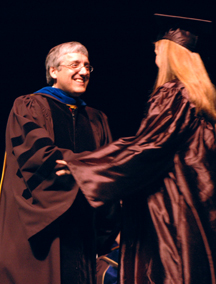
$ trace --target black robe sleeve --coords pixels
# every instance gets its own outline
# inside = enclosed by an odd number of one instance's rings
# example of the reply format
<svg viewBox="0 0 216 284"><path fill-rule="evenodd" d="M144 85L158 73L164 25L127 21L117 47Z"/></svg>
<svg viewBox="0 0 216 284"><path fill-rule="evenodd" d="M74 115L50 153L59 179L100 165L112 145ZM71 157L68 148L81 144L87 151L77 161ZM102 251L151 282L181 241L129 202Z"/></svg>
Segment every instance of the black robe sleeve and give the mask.
<svg viewBox="0 0 216 284"><path fill-rule="evenodd" d="M5 189L12 188L15 198L19 208L19 213L27 234L28 238L36 234L50 224L69 209L76 197L78 190L78 186L75 182L72 176L64 177L58 177L55 173L58 167L56 164L56 159L65 159L73 156L72 151L58 148L54 143L52 120L47 104L46 99L39 101L33 96L26 96L16 99L8 120L6 135L7 164L10 164L10 172L6 170L6 174L4 184Z"/></svg>

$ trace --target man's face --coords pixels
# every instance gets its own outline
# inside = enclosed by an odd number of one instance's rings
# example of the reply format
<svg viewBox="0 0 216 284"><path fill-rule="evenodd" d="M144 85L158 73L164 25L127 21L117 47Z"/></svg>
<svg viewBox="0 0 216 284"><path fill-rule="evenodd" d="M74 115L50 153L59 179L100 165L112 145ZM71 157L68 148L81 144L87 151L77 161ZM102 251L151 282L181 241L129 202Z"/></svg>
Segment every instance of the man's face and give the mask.
<svg viewBox="0 0 216 284"><path fill-rule="evenodd" d="M88 70L89 62L88 58L84 55L80 53L68 53L62 56L60 65L58 68L52 67L50 69L50 73L51 75L55 80L53 87L58 88L70 94L71 96L78 97L83 93L86 91L87 86L89 82L90 75L90 71ZM84 67L86 66L87 68Z"/></svg>

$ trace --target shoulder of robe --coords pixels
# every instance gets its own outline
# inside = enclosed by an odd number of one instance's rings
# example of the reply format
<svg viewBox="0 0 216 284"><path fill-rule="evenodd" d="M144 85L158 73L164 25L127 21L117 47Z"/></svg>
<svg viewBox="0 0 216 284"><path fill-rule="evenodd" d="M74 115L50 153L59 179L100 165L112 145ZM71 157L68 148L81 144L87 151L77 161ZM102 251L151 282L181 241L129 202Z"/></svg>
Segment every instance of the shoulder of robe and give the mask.
<svg viewBox="0 0 216 284"><path fill-rule="evenodd" d="M170 111L175 111L180 107L187 106L191 105L191 107L193 107L190 102L187 91L184 86L178 79L171 81L166 83L162 86L158 88L158 89L155 93L150 99L148 103L149 103L149 110L154 112L157 110L158 113Z"/></svg>
<svg viewBox="0 0 216 284"><path fill-rule="evenodd" d="M156 102L160 103L160 104L168 102L172 99L172 101L181 99L185 99L187 100L189 99L187 91L184 86L183 83L176 79L166 83L162 86L158 88L154 95L150 98L149 102L151 103Z"/></svg>
<svg viewBox="0 0 216 284"><path fill-rule="evenodd" d="M25 118L28 120L32 120L37 124L46 129L52 137L54 136L53 129L53 123L51 111L49 104L46 98L47 97L40 94L26 94L28 95L21 96L15 99L13 107L11 112L12 118L14 115L20 118Z"/></svg>
<svg viewBox="0 0 216 284"><path fill-rule="evenodd" d="M173 80L164 84L164 85L158 88L158 92L165 93L169 95L167 96L177 94L181 92L185 89L185 87L183 83L176 79L174 80Z"/></svg>
<svg viewBox="0 0 216 284"><path fill-rule="evenodd" d="M42 114L46 117L49 117L50 115L50 108L47 100L46 97L40 94L28 94L19 97L15 99L13 107L15 112L17 111L22 113L23 110L25 113L24 109L31 111L33 113L37 114L41 109Z"/></svg>
<svg viewBox="0 0 216 284"><path fill-rule="evenodd" d="M21 96L16 98L14 102L14 105L24 104L28 107L30 107L36 103L41 104L39 105L43 104L45 108L46 107L49 108L49 105L47 100L46 97L40 94L36 94L32 93L33 94L29 94Z"/></svg>

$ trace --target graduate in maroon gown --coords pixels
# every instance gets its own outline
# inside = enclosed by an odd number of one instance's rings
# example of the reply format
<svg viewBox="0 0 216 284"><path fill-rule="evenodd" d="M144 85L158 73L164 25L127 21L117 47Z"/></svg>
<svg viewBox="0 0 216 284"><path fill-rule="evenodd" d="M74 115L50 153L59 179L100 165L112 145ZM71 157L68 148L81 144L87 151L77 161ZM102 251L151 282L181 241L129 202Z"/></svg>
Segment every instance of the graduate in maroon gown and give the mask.
<svg viewBox="0 0 216 284"><path fill-rule="evenodd" d="M93 207L98 207L112 200L122 199L123 203L123 216L121 236L120 283L129 284L162 284L187 284L216 283L216 143L216 90L209 78L202 60L197 50L197 44L198 36L188 29L180 26L172 27L159 37L155 43L156 63L158 67L158 75L154 90L148 102L148 110L135 137L122 138L97 151L73 160L58 161L59 164L67 164L70 171L75 178L85 196ZM64 169L57 174L67 174ZM197 20L188 20L192 22Z"/></svg>

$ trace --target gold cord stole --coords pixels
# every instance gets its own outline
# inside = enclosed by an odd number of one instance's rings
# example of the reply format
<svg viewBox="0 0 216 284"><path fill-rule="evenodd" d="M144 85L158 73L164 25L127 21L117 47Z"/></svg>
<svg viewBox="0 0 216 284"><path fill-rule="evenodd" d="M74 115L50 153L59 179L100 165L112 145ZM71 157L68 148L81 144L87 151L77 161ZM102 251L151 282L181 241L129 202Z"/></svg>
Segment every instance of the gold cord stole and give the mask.
<svg viewBox="0 0 216 284"><path fill-rule="evenodd" d="M1 192L4 178L6 165L6 160L7 154L5 151L3 166L1 179L0 186L0 195L1 197Z"/></svg>

